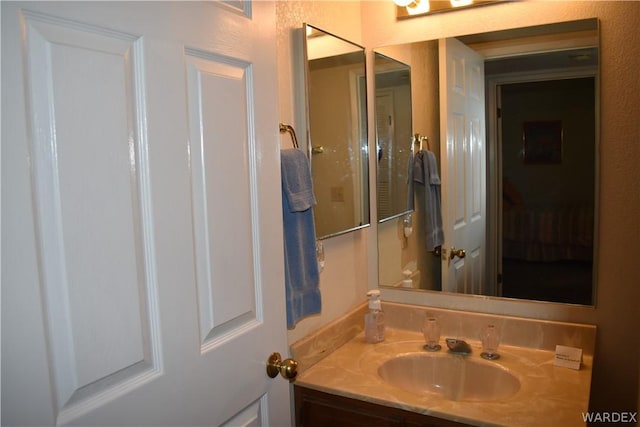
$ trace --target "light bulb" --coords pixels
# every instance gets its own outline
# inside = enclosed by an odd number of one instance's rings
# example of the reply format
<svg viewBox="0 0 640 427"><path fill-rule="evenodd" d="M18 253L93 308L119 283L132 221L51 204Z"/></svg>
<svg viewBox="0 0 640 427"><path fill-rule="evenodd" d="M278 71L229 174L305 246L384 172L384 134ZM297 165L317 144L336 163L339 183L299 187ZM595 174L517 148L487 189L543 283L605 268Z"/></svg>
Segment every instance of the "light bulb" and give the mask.
<svg viewBox="0 0 640 427"><path fill-rule="evenodd" d="M450 0L451 5L454 7L458 7L467 6L473 3L473 0Z"/></svg>
<svg viewBox="0 0 640 427"><path fill-rule="evenodd" d="M406 7L407 11L410 15L414 15L421 14L429 12L430 8L430 1L428 0L416 0L413 4Z"/></svg>

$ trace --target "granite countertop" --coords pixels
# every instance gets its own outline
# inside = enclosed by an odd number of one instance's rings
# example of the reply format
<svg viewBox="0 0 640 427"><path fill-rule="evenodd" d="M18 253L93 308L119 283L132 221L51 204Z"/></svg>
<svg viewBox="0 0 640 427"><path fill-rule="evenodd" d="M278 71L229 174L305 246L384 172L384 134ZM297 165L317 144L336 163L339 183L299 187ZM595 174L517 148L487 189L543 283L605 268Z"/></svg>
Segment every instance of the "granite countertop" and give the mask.
<svg viewBox="0 0 640 427"><path fill-rule="evenodd" d="M385 341L377 344L366 343L361 332L300 373L295 383L300 386L339 395L478 426L584 426L583 415L588 410L592 365L592 355L584 354L581 370L553 366L554 352L549 350L503 345L499 349L501 358L495 361L486 361L480 357L481 350L480 341L466 340L472 346L472 354L464 357L468 360L499 365L514 374L521 382L520 390L514 396L494 401L451 401L436 393L427 392L419 393L405 390L385 382L378 374L378 368L384 362L401 354L414 353L426 353L422 348L424 341L421 333L402 329L387 328ZM441 357L460 357L447 354L443 336L441 342L443 348L437 355Z"/></svg>

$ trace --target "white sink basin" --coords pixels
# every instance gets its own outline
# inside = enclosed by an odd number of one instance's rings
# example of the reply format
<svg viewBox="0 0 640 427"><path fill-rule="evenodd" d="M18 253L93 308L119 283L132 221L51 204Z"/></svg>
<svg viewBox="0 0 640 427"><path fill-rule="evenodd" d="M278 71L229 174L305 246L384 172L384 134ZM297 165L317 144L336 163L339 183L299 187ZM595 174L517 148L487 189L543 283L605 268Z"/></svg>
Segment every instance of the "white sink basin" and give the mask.
<svg viewBox="0 0 640 427"><path fill-rule="evenodd" d="M385 362L380 366L378 373L384 380L392 385L411 392L422 394L426 392L435 392L450 400L463 401L487 401L505 399L517 393L520 388L520 382L517 377L501 366L493 362L471 359L467 356L461 356L444 353L432 354L416 353L396 357Z"/></svg>

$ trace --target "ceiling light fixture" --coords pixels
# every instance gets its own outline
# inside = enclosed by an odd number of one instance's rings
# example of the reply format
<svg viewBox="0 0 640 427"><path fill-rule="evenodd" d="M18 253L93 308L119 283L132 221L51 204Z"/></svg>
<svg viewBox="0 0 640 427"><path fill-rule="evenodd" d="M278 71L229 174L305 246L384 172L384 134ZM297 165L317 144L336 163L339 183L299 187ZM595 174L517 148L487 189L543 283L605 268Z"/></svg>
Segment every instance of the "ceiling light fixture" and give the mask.
<svg viewBox="0 0 640 427"><path fill-rule="evenodd" d="M469 8L491 4L495 4L508 1L510 0L393 0L396 7L396 17L399 19L450 11Z"/></svg>

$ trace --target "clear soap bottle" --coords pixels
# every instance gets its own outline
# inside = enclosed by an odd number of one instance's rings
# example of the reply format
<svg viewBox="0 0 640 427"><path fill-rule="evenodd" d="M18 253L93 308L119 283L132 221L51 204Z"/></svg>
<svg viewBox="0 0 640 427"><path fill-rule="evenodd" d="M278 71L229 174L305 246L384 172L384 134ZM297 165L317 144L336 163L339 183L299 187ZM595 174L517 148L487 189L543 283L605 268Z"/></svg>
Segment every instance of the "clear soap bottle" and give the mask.
<svg viewBox="0 0 640 427"><path fill-rule="evenodd" d="M377 343L383 341L385 333L384 313L381 308L380 294L380 290L372 290L367 293L369 300L369 311L365 315L365 340L370 343Z"/></svg>

